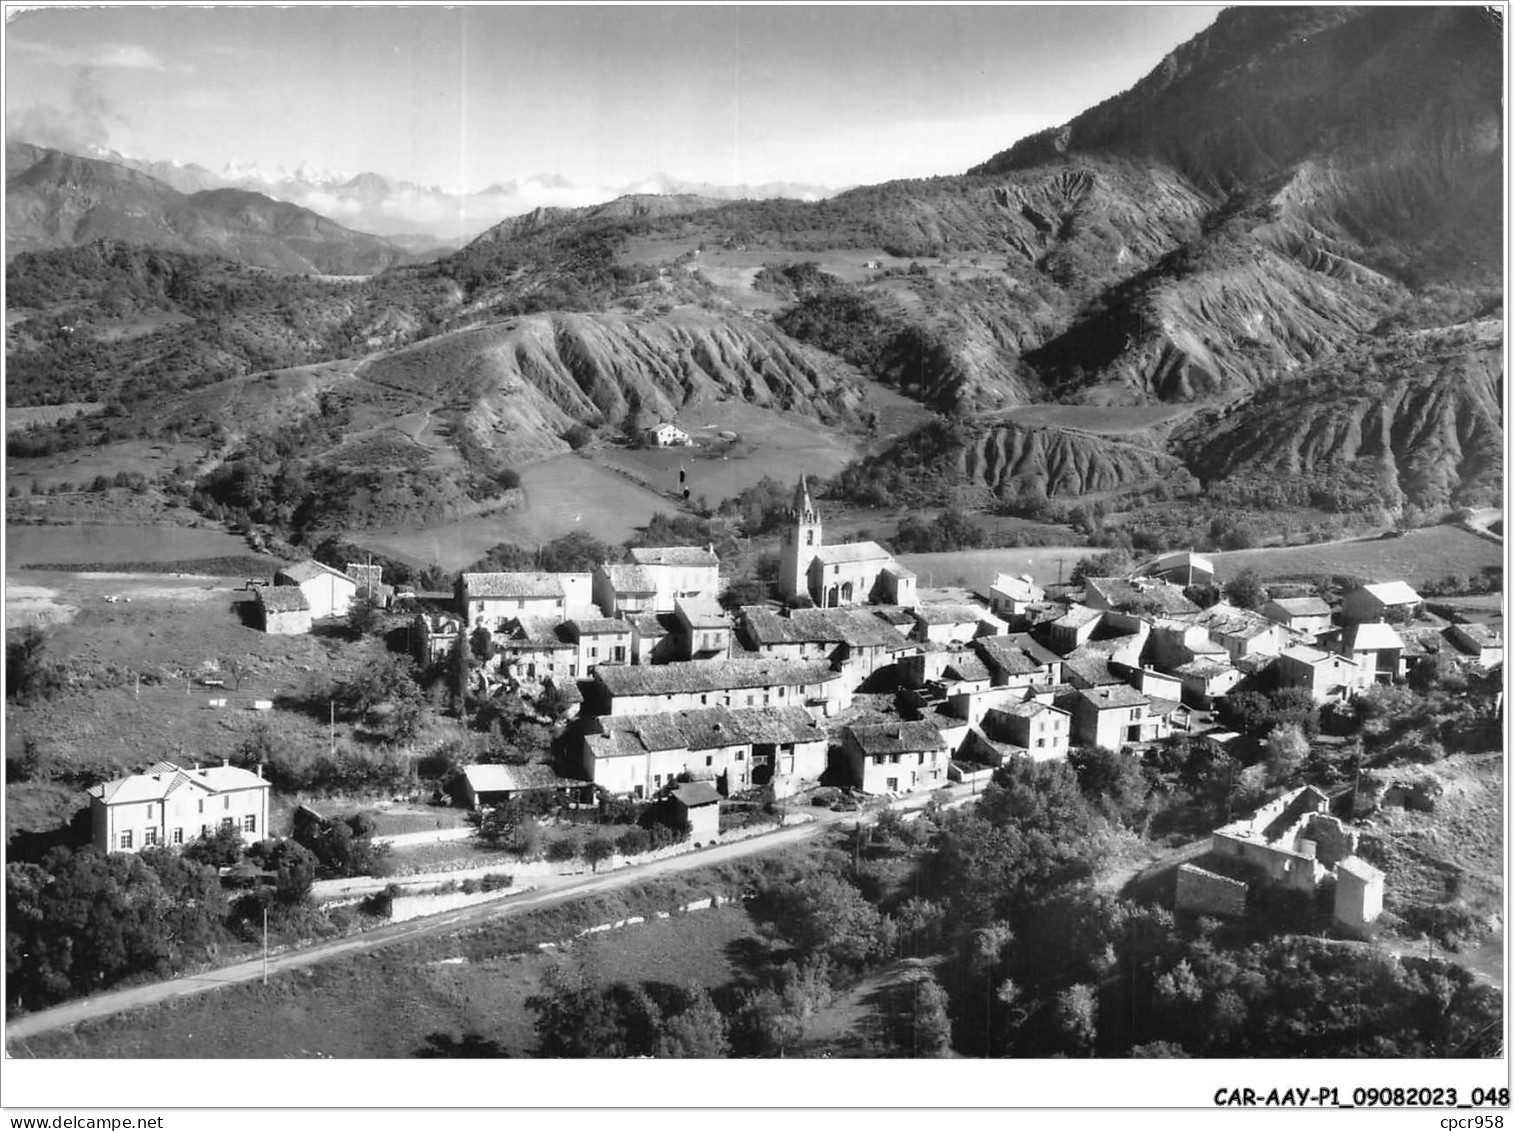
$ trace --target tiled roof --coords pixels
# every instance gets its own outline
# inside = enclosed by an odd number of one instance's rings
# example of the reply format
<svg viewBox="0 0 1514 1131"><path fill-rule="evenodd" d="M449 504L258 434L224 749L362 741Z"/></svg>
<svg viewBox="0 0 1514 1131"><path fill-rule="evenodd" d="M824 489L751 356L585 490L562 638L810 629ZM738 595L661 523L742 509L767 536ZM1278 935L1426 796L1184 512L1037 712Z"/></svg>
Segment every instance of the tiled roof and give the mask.
<svg viewBox="0 0 1514 1131"><path fill-rule="evenodd" d="M1345 648L1351 651L1403 649L1403 641L1393 627L1385 623L1374 622L1349 626L1343 633L1342 642Z"/></svg>
<svg viewBox="0 0 1514 1131"><path fill-rule="evenodd" d="M313 559L307 559L285 567L277 571L276 577L281 575L299 583L321 577L330 576L341 580L355 587L355 582L345 574Z"/></svg>
<svg viewBox="0 0 1514 1131"><path fill-rule="evenodd" d="M1149 705L1150 700L1132 687L1121 684L1084 689L1078 692L1078 697L1099 709L1124 708Z"/></svg>
<svg viewBox="0 0 1514 1131"><path fill-rule="evenodd" d="M483 764L464 767L464 774L475 793L534 790L586 785L587 782L562 777L551 766L536 764L518 765Z"/></svg>
<svg viewBox="0 0 1514 1131"><path fill-rule="evenodd" d="M1450 626L1449 631L1453 631L1466 639L1482 647L1491 648L1502 646L1502 635L1486 624L1476 623L1463 623Z"/></svg>
<svg viewBox="0 0 1514 1131"><path fill-rule="evenodd" d="M1345 873L1368 883L1384 879L1384 875L1382 871L1359 856L1352 855L1336 863L1336 874Z"/></svg>
<svg viewBox="0 0 1514 1131"><path fill-rule="evenodd" d="M1189 551L1174 551L1159 556L1147 567L1155 572L1182 568L1198 568L1213 574L1214 566L1210 559Z"/></svg>
<svg viewBox="0 0 1514 1131"><path fill-rule="evenodd" d="M1329 659L1331 654L1321 650L1305 646L1295 646L1283 650L1279 656L1301 663L1314 666Z"/></svg>
<svg viewBox="0 0 1514 1131"><path fill-rule="evenodd" d="M928 625L956 625L977 623L991 615L988 610L966 605L931 605L918 608L915 615L919 622Z"/></svg>
<svg viewBox="0 0 1514 1131"><path fill-rule="evenodd" d="M382 565L370 565L363 563L354 563L348 562L345 567L346 575L353 580L361 585L370 582L375 585L381 584L383 569Z"/></svg>
<svg viewBox="0 0 1514 1131"><path fill-rule="evenodd" d="M1330 605L1321 598L1317 597L1275 598L1270 603L1287 613L1290 617L1311 616L1329 616L1332 612Z"/></svg>
<svg viewBox="0 0 1514 1131"><path fill-rule="evenodd" d="M656 593L656 586L644 567L634 563L608 563L601 566L614 592L620 595L647 596Z"/></svg>
<svg viewBox="0 0 1514 1131"><path fill-rule="evenodd" d="M1094 609L1080 604L1073 604L1067 608L1066 612L1050 623L1055 627L1072 628L1081 627L1101 618L1103 614L1101 610Z"/></svg>
<svg viewBox="0 0 1514 1131"><path fill-rule="evenodd" d="M1251 639L1276 629L1275 623L1257 613L1226 604L1222 602L1202 611L1194 618L1194 622L1212 633L1235 639Z"/></svg>
<svg viewBox="0 0 1514 1131"><path fill-rule="evenodd" d="M536 647L569 649L574 646L563 638L563 623L556 618L546 617L513 618L505 623L503 635L510 644L523 644Z"/></svg>
<svg viewBox="0 0 1514 1131"><path fill-rule="evenodd" d="M1004 574L997 574L990 591L996 591L1016 601L1036 601L1044 592L1029 577Z"/></svg>
<svg viewBox="0 0 1514 1131"><path fill-rule="evenodd" d="M900 721L885 724L850 726L846 728L864 754L870 756L878 754L905 753L944 749L946 744L940 733L934 725L925 721L908 722Z"/></svg>
<svg viewBox="0 0 1514 1131"><path fill-rule="evenodd" d="M257 600L266 612L284 613L310 610L310 604L304 592L297 586L263 586L258 589Z"/></svg>
<svg viewBox="0 0 1514 1131"><path fill-rule="evenodd" d="M1046 711L1057 711L1057 708L1034 699L1030 699L1004 705L990 709L985 716L997 714L1009 717L1030 719Z"/></svg>
<svg viewBox="0 0 1514 1131"><path fill-rule="evenodd" d="M96 785L86 791L88 795L109 804L122 804L160 800L181 789L195 787L214 794L249 788L267 788L268 782L256 774L240 768L227 766L213 766L186 770L171 762L161 761L152 766L147 772Z"/></svg>
<svg viewBox="0 0 1514 1131"><path fill-rule="evenodd" d="M1369 584L1362 587L1363 591L1370 594L1383 604L1389 606L1403 604L1416 604L1422 601L1422 597L1405 582L1400 579L1388 582Z"/></svg>
<svg viewBox="0 0 1514 1131"><path fill-rule="evenodd" d="M718 660L682 662L651 666L641 665L596 669L595 677L613 695L652 695L778 686L800 686L831 681L840 677L825 663L804 664L772 660Z"/></svg>
<svg viewBox="0 0 1514 1131"><path fill-rule="evenodd" d="M681 547L654 548L640 547L632 548L629 553L633 563L644 566L652 565L667 566L718 566L719 562L718 556L709 549L702 547Z"/></svg>
<svg viewBox="0 0 1514 1131"><path fill-rule="evenodd" d="M678 786L670 795L686 807L695 807L718 803L722 798L715 788L706 782L690 782Z"/></svg>
<svg viewBox="0 0 1514 1131"><path fill-rule="evenodd" d="M568 627L580 636L623 634L631 633L631 625L626 620L598 617L575 618L567 622Z"/></svg>
<svg viewBox="0 0 1514 1131"><path fill-rule="evenodd" d="M1149 582L1137 583L1118 578L1085 578L1085 586L1102 594L1113 608L1122 610L1151 604L1163 614L1172 615L1198 612L1198 607L1188 600L1179 587L1159 582Z"/></svg>
<svg viewBox="0 0 1514 1131"><path fill-rule="evenodd" d="M625 618L641 637L651 639L660 638L668 635L670 631L663 623L660 614L650 613L631 614Z"/></svg>
<svg viewBox="0 0 1514 1131"><path fill-rule="evenodd" d="M981 681L990 679L990 673L987 667L975 655L963 654L949 663L943 673L946 677L962 681Z"/></svg>
<svg viewBox="0 0 1514 1131"><path fill-rule="evenodd" d="M675 610L681 612L693 629L727 629L731 627L731 621L717 603L706 600L680 600L675 601Z"/></svg>
<svg viewBox="0 0 1514 1131"><path fill-rule="evenodd" d="M884 572L888 573L897 579L917 579L919 574L903 565L896 562L891 562L884 567Z"/></svg>
<svg viewBox="0 0 1514 1131"><path fill-rule="evenodd" d="M899 634L871 612L857 609L823 609L795 610L787 617L768 609L747 609L744 615L747 636L757 645L778 644L805 644L828 645L845 644L855 647L884 647L897 650L908 646Z"/></svg>
<svg viewBox="0 0 1514 1131"><path fill-rule="evenodd" d="M1070 674L1076 675L1087 684L1098 686L1117 684L1121 682L1109 669L1107 656L1084 647L1076 650L1063 659L1064 670Z"/></svg>
<svg viewBox="0 0 1514 1131"><path fill-rule="evenodd" d="M562 582L556 574L539 572L462 573L462 583L466 596L470 599L481 598L501 598L510 599L533 598L562 598L564 594Z"/></svg>
<svg viewBox="0 0 1514 1131"><path fill-rule="evenodd" d="M1208 679L1235 669L1230 663L1201 658L1197 658L1174 669L1174 674L1181 676Z"/></svg>
<svg viewBox="0 0 1514 1131"><path fill-rule="evenodd" d="M876 542L862 542L823 546L816 550L815 559L826 565L853 563L887 559L891 557L888 551Z"/></svg>

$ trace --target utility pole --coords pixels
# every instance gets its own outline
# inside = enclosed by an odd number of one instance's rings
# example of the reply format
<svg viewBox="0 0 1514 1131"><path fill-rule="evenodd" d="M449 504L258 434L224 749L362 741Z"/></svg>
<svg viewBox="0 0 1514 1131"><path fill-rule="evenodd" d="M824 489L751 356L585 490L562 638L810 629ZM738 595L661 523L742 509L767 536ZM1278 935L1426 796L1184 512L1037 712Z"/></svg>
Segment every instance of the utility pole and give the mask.
<svg viewBox="0 0 1514 1131"><path fill-rule="evenodd" d="M334 756L334 699L329 701L329 745L330 753Z"/></svg>
<svg viewBox="0 0 1514 1131"><path fill-rule="evenodd" d="M268 914L266 904L263 908L263 985L266 986L268 982L269 964L268 937Z"/></svg>

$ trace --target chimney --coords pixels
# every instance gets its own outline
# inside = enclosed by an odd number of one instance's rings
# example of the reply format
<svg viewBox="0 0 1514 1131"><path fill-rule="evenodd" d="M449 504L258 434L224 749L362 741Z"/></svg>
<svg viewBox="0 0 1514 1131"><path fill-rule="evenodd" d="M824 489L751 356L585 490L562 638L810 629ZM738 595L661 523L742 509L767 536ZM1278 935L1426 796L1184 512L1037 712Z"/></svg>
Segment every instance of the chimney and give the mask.
<svg viewBox="0 0 1514 1131"><path fill-rule="evenodd" d="M229 767L229 757L223 755L222 763L224 767Z"/></svg>
<svg viewBox="0 0 1514 1131"><path fill-rule="evenodd" d="M261 779L264 775L264 763L260 761L256 766L256 770L257 776Z"/></svg>

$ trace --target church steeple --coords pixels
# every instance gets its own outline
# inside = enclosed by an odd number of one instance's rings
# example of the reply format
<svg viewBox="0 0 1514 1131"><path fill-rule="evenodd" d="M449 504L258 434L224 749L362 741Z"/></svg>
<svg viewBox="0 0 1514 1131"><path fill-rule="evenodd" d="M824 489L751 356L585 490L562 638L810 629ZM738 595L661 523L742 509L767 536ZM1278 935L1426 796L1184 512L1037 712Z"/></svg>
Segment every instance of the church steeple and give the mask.
<svg viewBox="0 0 1514 1131"><path fill-rule="evenodd" d="M792 508L794 520L802 525L818 525L819 519L809 493L805 474L802 470L795 494Z"/></svg>
<svg viewBox="0 0 1514 1131"><path fill-rule="evenodd" d="M784 600L791 601L800 595L809 593L809 567L822 544L822 530L821 521L810 495L805 474L801 471L789 516L790 522L784 529L780 560L779 588Z"/></svg>

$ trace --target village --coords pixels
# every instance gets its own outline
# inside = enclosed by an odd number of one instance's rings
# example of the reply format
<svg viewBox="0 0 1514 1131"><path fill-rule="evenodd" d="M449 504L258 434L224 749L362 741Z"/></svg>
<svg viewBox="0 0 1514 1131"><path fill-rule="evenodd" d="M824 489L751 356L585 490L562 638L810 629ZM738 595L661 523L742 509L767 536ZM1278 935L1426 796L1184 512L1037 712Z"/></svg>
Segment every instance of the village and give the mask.
<svg viewBox="0 0 1514 1131"><path fill-rule="evenodd" d="M1048 591L1027 576L996 575L979 592L931 590L875 541L826 542L822 516L801 476L781 537L777 602L730 607L713 547L636 548L587 572L462 572L449 599L386 586L378 566L301 561L252 586L255 623L269 634L302 634L367 602L408 617L405 635L419 669L442 667L479 703L506 694L556 720L549 747L514 759L462 766L444 802L472 811L477 838L495 812L623 804L665 831L650 842L703 848L754 830L726 828L730 810L870 809L926 792L969 802L1007 763L1062 762L1082 750L1139 762L1178 735L1206 742L1243 765L1260 762L1287 736L1246 730L1225 707L1251 694L1340 710L1374 687L1403 683L1450 663L1485 672L1502 664L1502 637L1483 625L1431 623L1411 586L1390 578L1346 592L1336 606L1308 592L1241 593L1217 588L1213 562L1189 551L1158 555L1128 577L1084 576ZM1214 829L1207 852L1181 864L1169 899L1177 909L1217 915L1244 915L1249 885L1333 891L1335 922L1344 930L1364 932L1381 912L1392 878L1357 854L1355 830L1332 813L1332 794L1308 784L1273 793L1256 812ZM289 830L270 827L270 787L261 764L235 766L161 763L88 790L94 848L110 854L233 836L248 846ZM1337 788L1335 811L1352 815L1356 794ZM225 691L211 686L208 707L226 707ZM616 865L635 863L630 842L616 854ZM323 820L303 804L296 819Z"/></svg>

